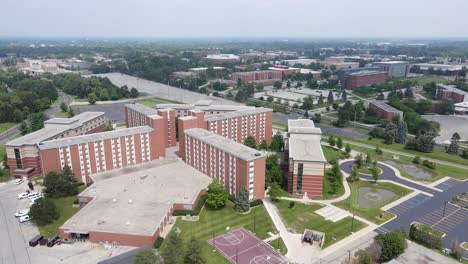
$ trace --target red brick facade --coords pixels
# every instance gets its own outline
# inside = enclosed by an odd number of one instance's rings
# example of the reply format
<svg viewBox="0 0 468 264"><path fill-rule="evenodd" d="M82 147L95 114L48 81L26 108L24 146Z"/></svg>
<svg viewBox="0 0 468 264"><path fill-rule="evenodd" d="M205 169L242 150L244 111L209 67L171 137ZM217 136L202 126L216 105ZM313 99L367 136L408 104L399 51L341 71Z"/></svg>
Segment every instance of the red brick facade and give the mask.
<svg viewBox="0 0 468 264"><path fill-rule="evenodd" d="M371 72L373 73L365 74L355 74L357 75L350 74L346 76L347 80L346 81L346 89L351 90L352 90L359 87L367 85L384 83L387 79L387 73L385 72Z"/></svg>
<svg viewBox="0 0 468 264"><path fill-rule="evenodd" d="M272 79L277 80L282 80L282 72L280 71L254 71L250 72L238 72L232 73L231 78L233 81L237 81L239 78L244 86L252 82L259 81L263 81Z"/></svg>

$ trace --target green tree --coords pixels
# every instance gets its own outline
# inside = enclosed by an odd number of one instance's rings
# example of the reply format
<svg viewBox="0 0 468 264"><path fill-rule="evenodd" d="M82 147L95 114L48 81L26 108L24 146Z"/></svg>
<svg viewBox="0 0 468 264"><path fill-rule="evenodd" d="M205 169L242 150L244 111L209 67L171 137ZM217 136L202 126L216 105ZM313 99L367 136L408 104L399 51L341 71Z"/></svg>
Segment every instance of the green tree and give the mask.
<svg viewBox="0 0 468 264"><path fill-rule="evenodd" d="M286 84L286 87L289 88L291 87L291 83L289 79Z"/></svg>
<svg viewBox="0 0 468 264"><path fill-rule="evenodd" d="M62 174L61 172L64 181L71 183L75 185L76 185L77 181L75 176L71 169L68 165L65 165L62 170ZM75 191L78 192L78 190Z"/></svg>
<svg viewBox="0 0 468 264"><path fill-rule="evenodd" d="M244 187L246 186L242 186L239 192L239 194L236 198L235 201L235 205L236 211L241 213L246 212L250 209L249 194L248 190Z"/></svg>
<svg viewBox="0 0 468 264"><path fill-rule="evenodd" d="M187 251L184 258L184 264L203 264L207 262L202 258L201 253L201 246L198 240L194 237L193 237L189 240L188 244Z"/></svg>
<svg viewBox="0 0 468 264"><path fill-rule="evenodd" d="M269 188L268 194L273 202L278 201L278 198L281 197L282 191L282 190L279 184L275 183L272 183Z"/></svg>
<svg viewBox="0 0 468 264"><path fill-rule="evenodd" d="M281 133L279 132L277 132L273 137L270 145L270 149L273 151L277 151L278 152L283 150L284 144L284 139Z"/></svg>
<svg viewBox="0 0 468 264"><path fill-rule="evenodd" d="M59 216L55 204L54 204L48 200L43 198L40 198L35 201L35 203L31 206L30 210L29 214L32 219L33 222L40 226L43 226L51 223L60 217Z"/></svg>
<svg viewBox="0 0 468 264"><path fill-rule="evenodd" d="M105 101L109 100L109 93L107 89L103 88L99 91L99 98L101 101Z"/></svg>
<svg viewBox="0 0 468 264"><path fill-rule="evenodd" d="M380 234L375 237L375 241L381 246L381 259L383 262L387 262L403 254L407 246L405 231L400 229L398 229L385 234Z"/></svg>
<svg viewBox="0 0 468 264"><path fill-rule="evenodd" d="M384 143L387 144L393 144L396 134L397 129L396 128L395 124L394 124L390 122L390 123L387 124L385 131L385 138Z"/></svg>
<svg viewBox="0 0 468 264"><path fill-rule="evenodd" d="M357 167L358 166L353 166L352 169L350 177L351 181L354 182L359 180L359 173Z"/></svg>
<svg viewBox="0 0 468 264"><path fill-rule="evenodd" d="M374 263L372 254L371 253L369 250L360 250L356 252L355 255L353 263L360 264L372 264Z"/></svg>
<svg viewBox="0 0 468 264"><path fill-rule="evenodd" d="M369 152L367 152L366 155L365 164L366 166L370 166L371 162L372 162L372 158Z"/></svg>
<svg viewBox="0 0 468 264"><path fill-rule="evenodd" d="M272 103L274 100L275 99L271 96L268 96L267 98L267 102Z"/></svg>
<svg viewBox="0 0 468 264"><path fill-rule="evenodd" d="M62 174L52 171L47 174L44 179L44 186L46 187L44 191L48 196L56 198L57 197L63 197L75 195L78 193L77 185L72 181L65 181ZM70 180L71 178L73 176L70 176Z"/></svg>
<svg viewBox="0 0 468 264"><path fill-rule="evenodd" d="M139 93L137 89L133 87L132 87L130 91L130 97L133 98L137 98L139 95Z"/></svg>
<svg viewBox="0 0 468 264"><path fill-rule="evenodd" d="M341 150L343 147L343 143L342 139L338 137L336 141L336 144L337 148Z"/></svg>
<svg viewBox="0 0 468 264"><path fill-rule="evenodd" d="M405 121L400 121L398 125L395 141L396 142L400 144L406 144L407 139L407 135L408 131L407 125Z"/></svg>
<svg viewBox="0 0 468 264"><path fill-rule="evenodd" d="M68 108L68 107L65 102L61 102L60 104L60 108L62 112L66 112Z"/></svg>
<svg viewBox="0 0 468 264"><path fill-rule="evenodd" d="M313 122L316 123L320 123L321 121L321 115L319 113L315 113L313 118Z"/></svg>
<svg viewBox="0 0 468 264"><path fill-rule="evenodd" d="M108 122L106 126L105 131L110 131L114 130L111 120L108 120Z"/></svg>
<svg viewBox="0 0 468 264"><path fill-rule="evenodd" d="M351 148L350 144L346 144L345 147L345 152L349 155L350 154L352 149Z"/></svg>
<svg viewBox="0 0 468 264"><path fill-rule="evenodd" d="M165 238L164 242L165 246L161 248L161 255L163 259L165 264L182 264L184 260L184 257L183 242L176 232L170 232L170 234Z"/></svg>
<svg viewBox="0 0 468 264"><path fill-rule="evenodd" d="M282 88L282 82L278 81L275 81L273 85L273 87L277 90Z"/></svg>
<svg viewBox="0 0 468 264"><path fill-rule="evenodd" d="M206 202L208 207L212 208L213 209L219 209L224 207L225 206L229 196L224 187L222 184L220 184L218 180L213 180L208 187L208 193Z"/></svg>
<svg viewBox="0 0 468 264"><path fill-rule="evenodd" d="M434 137L433 133L429 132L426 132L426 133L419 135L416 140L416 146L418 151L428 153L432 152L434 147Z"/></svg>
<svg viewBox="0 0 468 264"><path fill-rule="evenodd" d="M69 118L74 116L75 114L73 109L70 105L70 107L68 107L67 115Z"/></svg>
<svg viewBox="0 0 468 264"><path fill-rule="evenodd" d="M324 103L324 99L322 94L321 93L318 100L318 104L321 105Z"/></svg>
<svg viewBox="0 0 468 264"><path fill-rule="evenodd" d="M255 88L258 92L260 92L264 90L264 85L260 83L261 84L257 84Z"/></svg>
<svg viewBox="0 0 468 264"><path fill-rule="evenodd" d="M457 132L455 132L452 136L450 145L449 146L447 150L447 153L454 155L458 155L459 151L459 142L460 138L461 138Z"/></svg>
<svg viewBox="0 0 468 264"><path fill-rule="evenodd" d="M262 150L266 150L268 149L268 145L266 141L266 140L263 139L258 146L258 149Z"/></svg>
<svg viewBox="0 0 468 264"><path fill-rule="evenodd" d="M404 92L404 96L408 98L413 98L414 96L414 95L413 91L411 87L407 87Z"/></svg>
<svg viewBox="0 0 468 264"><path fill-rule="evenodd" d="M334 101L334 96L332 91L330 90L327 97L327 102L329 103L333 103Z"/></svg>
<svg viewBox="0 0 468 264"><path fill-rule="evenodd" d="M245 139L244 144L245 145L247 146L255 149L256 147L256 142L254 137L253 136L249 136Z"/></svg>
<svg viewBox="0 0 468 264"><path fill-rule="evenodd" d="M342 100L347 101L347 94L346 90L343 90L342 96Z"/></svg>
<svg viewBox="0 0 468 264"><path fill-rule="evenodd" d="M337 144L336 143L335 139L333 135L329 135L328 140L329 145L332 147L333 147Z"/></svg>
<svg viewBox="0 0 468 264"><path fill-rule="evenodd" d="M88 95L88 102L93 105L97 102L98 99L95 93L91 93L89 94Z"/></svg>
<svg viewBox="0 0 468 264"><path fill-rule="evenodd" d="M372 177L374 180L374 182L377 182L379 180L380 176L380 170L377 165L373 165L370 169Z"/></svg>
<svg viewBox="0 0 468 264"><path fill-rule="evenodd" d="M363 156L362 154L358 154L355 158L355 165L356 165L358 169L362 167L363 167L364 163L363 165L364 161L363 163Z"/></svg>
<svg viewBox="0 0 468 264"><path fill-rule="evenodd" d="M133 264L157 264L162 263L161 259L154 253L153 249L149 248L144 248L146 249L143 249L136 254L135 255L133 260Z"/></svg>

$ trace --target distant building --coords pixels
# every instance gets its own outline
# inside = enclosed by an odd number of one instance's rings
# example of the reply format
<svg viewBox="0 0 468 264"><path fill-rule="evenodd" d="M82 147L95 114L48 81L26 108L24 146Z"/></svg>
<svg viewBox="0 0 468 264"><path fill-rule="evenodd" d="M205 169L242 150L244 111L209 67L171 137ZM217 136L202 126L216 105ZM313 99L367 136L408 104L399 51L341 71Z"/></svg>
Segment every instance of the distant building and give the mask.
<svg viewBox="0 0 468 264"><path fill-rule="evenodd" d="M173 72L171 75L175 77L186 78L192 78L197 77L197 74L193 72L181 71L176 71L178 72Z"/></svg>
<svg viewBox="0 0 468 264"><path fill-rule="evenodd" d="M276 65L272 67L267 68L269 69L267 70L278 71L285 74L284 75L288 76L294 73L299 73L300 71L300 69L299 68L295 68L287 66L280 65Z"/></svg>
<svg viewBox="0 0 468 264"><path fill-rule="evenodd" d="M206 76L208 68L206 67L199 67L197 68L190 68L188 71L196 74L196 76L201 76L199 75L205 74ZM211 68L215 71L221 71L227 69L224 67L220 67L216 66Z"/></svg>
<svg viewBox="0 0 468 264"><path fill-rule="evenodd" d="M457 75L460 70L462 70L462 69L464 65L458 65L440 64L422 63L418 63L420 64L415 64L411 66L411 70L413 70L414 66L418 68L420 73L428 74L431 73L431 75L434 71L438 71L447 72L451 74L449 75Z"/></svg>
<svg viewBox="0 0 468 264"><path fill-rule="evenodd" d="M285 62L290 66L293 66L297 64L300 64L306 66L310 65L311 63L315 63L318 61L314 59L310 59L302 58L302 59L284 60L282 61Z"/></svg>
<svg viewBox="0 0 468 264"><path fill-rule="evenodd" d="M455 103L468 102L468 92L466 92L462 90L457 88L453 85L437 84L437 98L440 100L450 100L454 102Z"/></svg>
<svg viewBox="0 0 468 264"><path fill-rule="evenodd" d="M282 73L283 72L279 71L267 70L269 71L262 71L240 72L236 72L232 73L231 78L233 81L237 81L239 78L244 86L250 83L262 83L266 85L270 85L277 81L282 81Z"/></svg>
<svg viewBox="0 0 468 264"><path fill-rule="evenodd" d="M226 84L227 87L235 87L237 84L237 82L232 80L218 79L213 79L208 81L210 85L212 85L218 82L221 84Z"/></svg>
<svg viewBox="0 0 468 264"><path fill-rule="evenodd" d="M213 55L207 55L205 59L208 62L215 65L220 65L226 62L234 63L239 61L240 60L239 56L232 54L217 54Z"/></svg>
<svg viewBox="0 0 468 264"><path fill-rule="evenodd" d="M345 62L345 57L329 57L324 60L325 61L319 62L323 65L330 70L331 66L335 66L336 70L348 69L352 69L360 67L358 62Z"/></svg>
<svg viewBox="0 0 468 264"><path fill-rule="evenodd" d="M404 61L387 61L383 62L376 62L371 65L378 67L379 67L381 71L384 71L388 73L388 77L406 77L409 70L409 66L408 62Z"/></svg>
<svg viewBox="0 0 468 264"><path fill-rule="evenodd" d="M403 112L383 102L377 101L370 101L368 107L368 108L373 110L376 113L376 117L380 119L384 119L390 121L392 121L394 116L399 115L401 120L402 118L403 120Z"/></svg>
<svg viewBox="0 0 468 264"><path fill-rule="evenodd" d="M327 162L322 150L321 143L321 129L315 127L313 121L308 119L300 119L298 120L288 120L288 131L285 140L285 159L288 163L288 190L291 194L311 197L322 196L323 194L324 169Z"/></svg>
<svg viewBox="0 0 468 264"><path fill-rule="evenodd" d="M455 112L458 112L456 113L461 114L468 115L468 102L459 102L461 103L456 103L455 106Z"/></svg>
<svg viewBox="0 0 468 264"><path fill-rule="evenodd" d="M346 89L351 90L352 90L359 87L373 84L377 84L384 83L387 79L388 77L386 72L378 71L359 71L361 72L356 72L348 74L346 77Z"/></svg>

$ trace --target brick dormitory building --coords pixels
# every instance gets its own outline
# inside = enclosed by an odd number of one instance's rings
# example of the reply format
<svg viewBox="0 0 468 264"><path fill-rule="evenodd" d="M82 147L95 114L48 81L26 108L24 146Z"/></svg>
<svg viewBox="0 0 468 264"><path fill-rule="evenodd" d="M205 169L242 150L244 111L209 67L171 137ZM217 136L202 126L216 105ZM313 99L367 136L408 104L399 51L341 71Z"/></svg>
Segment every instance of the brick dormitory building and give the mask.
<svg viewBox="0 0 468 264"><path fill-rule="evenodd" d="M263 199L265 195L265 167L266 153L248 147L243 144L247 137L253 136L258 144L263 140L269 143L272 138L272 109L245 107L230 107L206 106L175 109L167 108L152 108L139 104L127 104L125 108L126 128L103 132L107 123L102 112L87 112L71 118L55 118L47 121L44 129L6 143L9 162L13 177L27 177L42 176L51 171L61 171L65 165L70 166L79 182L95 182L78 196L81 210L60 227L60 236L86 238L93 242L116 242L123 245L136 246L150 246L161 233L175 210L193 210L212 179L217 179L231 195L237 195L243 187L247 189L251 200ZM290 191L296 195L320 196L323 179L323 163L320 145L320 130L315 128L295 128L291 122L287 146L292 173ZM178 145L178 153L172 147Z"/></svg>

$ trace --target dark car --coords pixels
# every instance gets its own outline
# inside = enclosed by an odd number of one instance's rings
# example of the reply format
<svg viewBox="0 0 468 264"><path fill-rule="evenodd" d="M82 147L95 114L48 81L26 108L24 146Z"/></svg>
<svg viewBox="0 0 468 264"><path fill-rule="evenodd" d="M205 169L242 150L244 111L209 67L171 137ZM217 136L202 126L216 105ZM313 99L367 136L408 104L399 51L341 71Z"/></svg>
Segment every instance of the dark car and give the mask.
<svg viewBox="0 0 468 264"><path fill-rule="evenodd" d="M307 242L308 243L313 244L313 239L314 233L311 231L306 231L306 232L303 237L303 242Z"/></svg>
<svg viewBox="0 0 468 264"><path fill-rule="evenodd" d="M43 236L41 235L37 235L29 241L29 245L32 247L34 247L38 245L41 241L43 238Z"/></svg>
<svg viewBox="0 0 468 264"><path fill-rule="evenodd" d="M44 238L40 241L40 245L43 246L47 245L48 243L48 239Z"/></svg>
<svg viewBox="0 0 468 264"><path fill-rule="evenodd" d="M57 242L60 238L57 234L56 236L51 237L48 242L47 245L47 247L53 247Z"/></svg>

